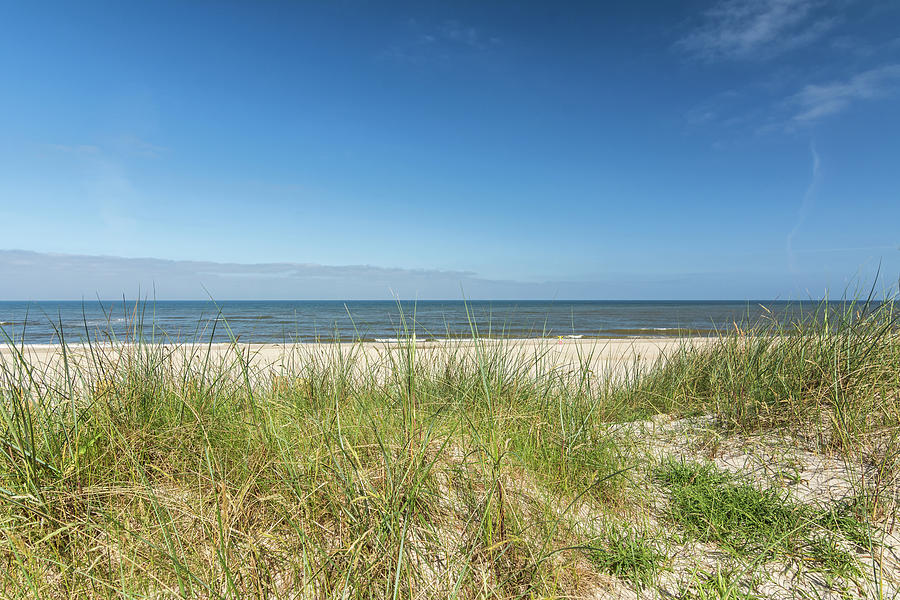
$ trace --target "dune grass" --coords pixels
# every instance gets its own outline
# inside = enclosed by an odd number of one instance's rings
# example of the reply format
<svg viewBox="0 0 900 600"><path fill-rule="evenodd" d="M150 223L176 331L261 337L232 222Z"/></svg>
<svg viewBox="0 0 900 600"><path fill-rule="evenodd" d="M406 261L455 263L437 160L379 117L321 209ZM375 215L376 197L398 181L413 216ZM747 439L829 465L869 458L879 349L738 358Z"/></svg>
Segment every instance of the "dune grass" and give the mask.
<svg viewBox="0 0 900 600"><path fill-rule="evenodd" d="M659 362L620 365L619 375L603 378L586 353L577 365L555 366L547 349L524 354L509 340L475 340L426 351L408 337L375 360L359 344L300 347L278 368L260 367L244 345L219 355L208 345L165 345L134 339L63 346L58 360L42 366L29 359L28 349L9 337L0 370L0 592L3 598L162 597L235 598L478 598L589 597L618 586L650 595L671 584L687 597L753 598L743 580L776 557L811 562L835 582L866 580L887 591L884 572L863 567L856 555L877 556L882 526L896 511L900 375L900 346L893 303L860 302L829 307L792 326L762 323L750 330L726 332L705 344L684 341ZM764 488L701 463L658 461L640 439L613 426L663 413L675 418L704 417L724 437L782 432L812 451L842 457L853 477L853 494L840 504L806 506L781 489ZM671 557L692 544L714 544L728 551L740 566L694 569L688 582Z"/></svg>
<svg viewBox="0 0 900 600"><path fill-rule="evenodd" d="M794 502L785 490L771 487L761 489L731 474L722 472L707 464L668 461L657 469L657 475L667 487L670 495L669 519L698 540L715 543L721 548L738 556L765 560L779 554L804 558L828 575L846 579L858 574L858 568L851 553L839 543L846 532L864 551L872 548L872 541L867 534L855 537L852 533L867 532L866 524L838 508L815 508Z"/></svg>

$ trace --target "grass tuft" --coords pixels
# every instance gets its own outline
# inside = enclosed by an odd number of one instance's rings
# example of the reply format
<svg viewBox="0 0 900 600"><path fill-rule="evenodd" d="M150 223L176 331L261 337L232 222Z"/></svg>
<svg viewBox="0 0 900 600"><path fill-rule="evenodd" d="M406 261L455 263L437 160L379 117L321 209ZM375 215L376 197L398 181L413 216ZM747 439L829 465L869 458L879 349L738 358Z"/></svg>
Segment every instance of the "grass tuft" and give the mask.
<svg viewBox="0 0 900 600"><path fill-rule="evenodd" d="M803 510L793 504L785 492L770 488L761 490L717 469L711 464L668 461L656 470L656 474L660 481L668 487L670 496L669 517L697 539L706 542L713 542L736 553L743 555L762 552L791 551L802 530L797 524L806 518Z"/></svg>
<svg viewBox="0 0 900 600"><path fill-rule="evenodd" d="M667 560L666 556L659 548L659 543L649 539L632 529L621 527L613 527L602 537L592 541L583 551L593 564L601 571L631 582L639 588L645 587L652 583L658 574L665 566Z"/></svg>

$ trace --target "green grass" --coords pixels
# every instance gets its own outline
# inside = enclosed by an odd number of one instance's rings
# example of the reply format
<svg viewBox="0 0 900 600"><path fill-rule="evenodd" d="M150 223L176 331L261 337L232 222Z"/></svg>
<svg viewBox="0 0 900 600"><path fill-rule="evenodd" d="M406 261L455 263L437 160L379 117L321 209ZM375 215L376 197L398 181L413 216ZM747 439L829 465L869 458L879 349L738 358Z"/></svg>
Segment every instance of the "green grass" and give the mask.
<svg viewBox="0 0 900 600"><path fill-rule="evenodd" d="M614 527L603 536L596 539L583 549L586 555L597 568L601 571L629 581L641 588L651 584L656 576L665 566L666 556L660 549L660 542L649 539L631 528Z"/></svg>
<svg viewBox="0 0 900 600"><path fill-rule="evenodd" d="M761 597L746 589L747 585L742 585L740 577L741 572L733 568L721 567L711 571L701 570L692 574L691 581L685 585L678 596L679 600L756 600Z"/></svg>
<svg viewBox="0 0 900 600"><path fill-rule="evenodd" d="M896 472L900 351L891 303L872 308L862 303L829 317L809 320L792 329L764 324L750 332L731 332L700 346L684 341L674 353L653 365L628 365L624 377L599 380L587 355L574 368L553 369L549 347L525 356L506 340L483 341L429 353L410 340L376 361L360 345L299 348L289 363L275 370L260 368L239 344L220 357L207 345L167 347L136 338L68 347L57 362L38 365L10 338L0 363L0 598L186 597L213 598L521 598L590 596L600 573L630 588L653 589L671 565L669 540L684 535L715 544L740 557L747 569L778 556L810 561L836 580L870 576L855 565L845 543L870 553L878 546L873 523L893 512L892 485ZM811 507L790 500L783 490L759 488L703 465L667 461L651 475L652 457L630 436L609 434L609 425L662 413L678 416L711 415L719 438L779 430L816 449L870 467L857 480L856 498L835 506ZM743 598L722 570L689 587L697 597ZM635 525L653 515L655 493L668 494L669 514L656 529ZM612 523L598 535L596 522Z"/></svg>
<svg viewBox="0 0 900 600"><path fill-rule="evenodd" d="M739 557L751 557L759 563L778 557L815 561L815 567L830 579L851 579L861 573L855 557L840 543L845 540L855 543L860 550L872 549L873 545L870 529L859 511L854 514L852 505L831 506L824 509L800 504L792 500L786 491L772 487L761 488L706 463L683 463L669 460L657 469L656 475L669 491L668 518L693 538L703 542L712 542Z"/></svg>
<svg viewBox="0 0 900 600"><path fill-rule="evenodd" d="M764 562L777 557L810 562L815 569L824 574L830 588L842 581L852 581L862 574L856 557L846 548L848 541L861 551L871 550L874 544L870 528L859 510L854 511L854 505L832 506L824 509L796 503L784 491L773 488L760 488L707 464L668 462L657 469L657 476L669 490L669 519L692 537L704 542L713 542L738 557L749 558L756 562Z"/></svg>
<svg viewBox="0 0 900 600"><path fill-rule="evenodd" d="M670 461L657 469L657 477L668 488L670 496L669 517L694 537L705 542L713 542L734 552L745 555L762 552L791 551L802 533L807 516L805 511L790 501L786 492L771 488L761 490L717 469L713 465Z"/></svg>

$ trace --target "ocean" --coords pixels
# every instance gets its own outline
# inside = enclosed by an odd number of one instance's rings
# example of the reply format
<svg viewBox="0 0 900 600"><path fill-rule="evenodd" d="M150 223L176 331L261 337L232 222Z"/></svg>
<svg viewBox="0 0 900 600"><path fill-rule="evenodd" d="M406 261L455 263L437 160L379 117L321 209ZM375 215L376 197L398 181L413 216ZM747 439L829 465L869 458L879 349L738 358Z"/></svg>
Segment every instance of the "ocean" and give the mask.
<svg viewBox="0 0 900 600"><path fill-rule="evenodd" d="M137 337L150 342L203 342L302 343L319 341L392 340L414 333L420 340L478 336L521 338L589 337L616 338L711 334L772 319L784 322L795 320L816 309L817 304L775 301L469 301L427 301L409 302L377 301L159 301L133 302L95 301L0 302L0 328L5 341L34 344L52 344L65 342L133 340Z"/></svg>

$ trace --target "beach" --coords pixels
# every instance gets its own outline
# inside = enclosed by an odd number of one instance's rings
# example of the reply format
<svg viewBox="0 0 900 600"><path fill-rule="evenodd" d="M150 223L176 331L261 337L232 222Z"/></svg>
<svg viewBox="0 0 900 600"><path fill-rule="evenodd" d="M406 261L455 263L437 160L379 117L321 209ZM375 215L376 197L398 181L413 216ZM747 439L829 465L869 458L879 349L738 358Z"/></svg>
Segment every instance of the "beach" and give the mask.
<svg viewBox="0 0 900 600"><path fill-rule="evenodd" d="M479 354L500 352L516 361L528 363L532 372L554 370L570 371L583 368L599 378L621 376L639 366L644 368L654 364L662 357L686 345L699 346L710 343L710 338L699 337L681 339L667 338L597 339L512 339L454 340L403 342L366 342L283 344L200 343L143 345L127 344L69 344L64 348L59 345L0 346L0 361L8 364L23 359L31 366L43 371L58 372L66 368L66 361L71 370L85 369L88 373L99 358L107 362L140 349L157 353L173 366L182 367L187 363L210 360L215 365L234 365L237 358L252 370L255 376L300 370L311 361L351 359L357 371L385 374L402 354L414 351L419 361L426 364L445 361L451 357L465 357L476 360Z"/></svg>

